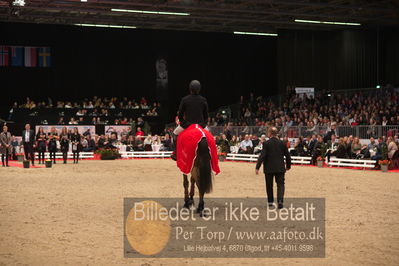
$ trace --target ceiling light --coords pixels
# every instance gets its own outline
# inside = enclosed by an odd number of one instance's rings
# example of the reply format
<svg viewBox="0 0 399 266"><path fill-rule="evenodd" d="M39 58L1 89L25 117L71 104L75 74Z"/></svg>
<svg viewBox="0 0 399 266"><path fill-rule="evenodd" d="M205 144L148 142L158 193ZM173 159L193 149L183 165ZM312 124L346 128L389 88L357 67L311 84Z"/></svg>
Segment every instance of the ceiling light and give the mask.
<svg viewBox="0 0 399 266"><path fill-rule="evenodd" d="M147 14L164 15L169 15L184 16L188 16L191 14L189 13L171 12L153 11L134 10L122 9L111 9L111 11L118 12L125 12L132 13Z"/></svg>
<svg viewBox="0 0 399 266"><path fill-rule="evenodd" d="M137 27L133 26L117 25L111 25L95 24L73 24L76 26L80 26L93 27L97 27L114 28L127 28L134 29Z"/></svg>
<svg viewBox="0 0 399 266"><path fill-rule="evenodd" d="M81 2L87 2L87 0L81 0Z"/></svg>
<svg viewBox="0 0 399 266"><path fill-rule="evenodd" d="M305 23L322 24L339 25L346 25L355 26L359 26L362 24L358 23L342 22L320 21L306 20L304 20L298 19L293 20L296 22Z"/></svg>
<svg viewBox="0 0 399 266"><path fill-rule="evenodd" d="M251 32L245 32L235 31L234 34L247 35L251 35L266 36L278 36L278 34L276 33L267 33Z"/></svg>
<svg viewBox="0 0 399 266"><path fill-rule="evenodd" d="M25 6L25 1L23 0L14 0L12 3L13 6Z"/></svg>

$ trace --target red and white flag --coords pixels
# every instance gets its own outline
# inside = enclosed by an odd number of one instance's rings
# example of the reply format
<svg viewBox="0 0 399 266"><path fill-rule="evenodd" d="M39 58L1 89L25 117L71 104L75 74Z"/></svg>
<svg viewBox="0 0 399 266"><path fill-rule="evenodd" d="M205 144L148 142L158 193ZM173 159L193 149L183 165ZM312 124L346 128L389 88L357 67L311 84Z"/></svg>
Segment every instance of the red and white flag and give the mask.
<svg viewBox="0 0 399 266"><path fill-rule="evenodd" d="M25 67L36 67L37 65L37 48L35 47L25 47Z"/></svg>
<svg viewBox="0 0 399 266"><path fill-rule="evenodd" d="M9 64L9 47L7 46L0 46L0 66L8 66Z"/></svg>

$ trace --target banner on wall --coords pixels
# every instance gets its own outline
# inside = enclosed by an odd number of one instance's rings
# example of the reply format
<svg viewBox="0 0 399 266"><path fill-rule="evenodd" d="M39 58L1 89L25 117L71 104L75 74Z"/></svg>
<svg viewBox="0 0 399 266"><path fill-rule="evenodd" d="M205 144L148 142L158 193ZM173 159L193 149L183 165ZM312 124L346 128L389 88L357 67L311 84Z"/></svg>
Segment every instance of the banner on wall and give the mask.
<svg viewBox="0 0 399 266"><path fill-rule="evenodd" d="M166 89L168 86L168 73L167 62L165 59L161 58L156 61L156 83L158 88L161 88Z"/></svg>
<svg viewBox="0 0 399 266"><path fill-rule="evenodd" d="M12 66L21 67L23 66L24 52L24 47L20 46L11 46L11 64Z"/></svg>
<svg viewBox="0 0 399 266"><path fill-rule="evenodd" d="M51 67L52 56L50 47L38 47L18 46L0 45L0 67L10 67L8 66L17 67Z"/></svg>
<svg viewBox="0 0 399 266"><path fill-rule="evenodd" d="M120 139L122 135L128 135L128 134L131 130L131 126L125 125L112 125L110 126L105 126L104 131L106 135L110 135L114 132L117 133L118 139Z"/></svg>
<svg viewBox="0 0 399 266"><path fill-rule="evenodd" d="M9 64L9 47L7 46L0 46L0 66L8 66Z"/></svg>
<svg viewBox="0 0 399 266"><path fill-rule="evenodd" d="M39 127L42 127L44 132L46 133L46 134L50 132L53 127L55 128L58 134L58 135L62 132L62 128L65 127L66 127L69 132L73 130L74 127L78 128L78 130L79 134L84 135L89 135L87 134L94 135L95 133L95 126L89 125L37 125L35 128L35 132L37 133L39 129Z"/></svg>
<svg viewBox="0 0 399 266"><path fill-rule="evenodd" d="M37 47L25 47L25 51L24 56L25 60L25 67L36 67L37 65Z"/></svg>
<svg viewBox="0 0 399 266"><path fill-rule="evenodd" d="M297 87L295 88L296 94L297 94L302 98L305 96L303 95L307 95L307 97L308 97L312 96L314 99L314 88L308 87Z"/></svg>

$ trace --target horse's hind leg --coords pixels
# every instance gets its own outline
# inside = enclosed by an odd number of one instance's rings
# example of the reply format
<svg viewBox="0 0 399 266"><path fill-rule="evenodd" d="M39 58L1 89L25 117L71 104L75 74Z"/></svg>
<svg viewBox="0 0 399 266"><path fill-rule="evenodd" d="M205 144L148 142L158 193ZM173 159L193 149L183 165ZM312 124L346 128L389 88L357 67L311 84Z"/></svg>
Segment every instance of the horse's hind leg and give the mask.
<svg viewBox="0 0 399 266"><path fill-rule="evenodd" d="M196 181L195 180L191 175L190 186L191 184L190 189L190 197L189 202L190 206L194 204L194 199L195 189L195 185Z"/></svg>
<svg viewBox="0 0 399 266"><path fill-rule="evenodd" d="M189 196L188 189L189 183L187 175L183 174L183 179L184 177L183 181L184 191L184 202L185 200L184 206L185 208L189 208L190 207L189 202L190 201Z"/></svg>
<svg viewBox="0 0 399 266"><path fill-rule="evenodd" d="M202 218L204 207L204 197L205 191L201 190L200 186L197 180L197 185L199 192L199 203L197 209L197 213L199 213Z"/></svg>
<svg viewBox="0 0 399 266"><path fill-rule="evenodd" d="M201 192L200 190L199 195L200 193L199 198L199 205L198 203L197 213L199 213L201 217L205 214L203 213L204 209L204 192Z"/></svg>

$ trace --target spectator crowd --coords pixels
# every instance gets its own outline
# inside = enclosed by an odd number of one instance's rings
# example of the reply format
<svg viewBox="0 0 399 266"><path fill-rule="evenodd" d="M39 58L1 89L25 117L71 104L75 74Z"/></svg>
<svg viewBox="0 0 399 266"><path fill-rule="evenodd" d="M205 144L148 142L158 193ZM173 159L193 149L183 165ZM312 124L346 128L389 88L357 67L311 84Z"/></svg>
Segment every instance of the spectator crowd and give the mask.
<svg viewBox="0 0 399 266"><path fill-rule="evenodd" d="M240 97L239 104L240 113L238 118L229 120L222 113L217 113L214 117L209 119L208 125L213 126L221 126L228 122L235 126L273 126L277 127L292 126L305 126L309 127L320 126L330 126L333 122L338 126L375 125L381 125L383 126L399 124L399 94L397 90L390 88L372 91L368 93L363 92L345 93L336 93L323 91L316 93L314 97L303 94L296 94L293 87L288 87L286 95L281 100L281 104L261 96L258 97L251 93L248 98Z"/></svg>
<svg viewBox="0 0 399 266"><path fill-rule="evenodd" d="M26 160L31 160L33 165L35 161L33 153L37 151L39 164L44 164L44 153L48 152L53 163L56 163L55 156L55 152L62 152L65 164L67 161L67 153L72 151L73 155L74 163L78 163L80 152L94 152L100 149L119 149L123 146L125 151L151 151L156 147L157 151L172 151L172 141L167 131L163 136L146 134L140 126L134 127L130 127L130 130L121 132L119 134L115 131L111 131L101 135L93 134L88 130L80 134L77 127L72 128L63 127L61 131L57 131L56 127L52 127L49 132L44 132L43 127L39 127L36 133L31 129L29 124L27 124L22 134L22 140L16 137L8 132L8 127L4 126L2 130L10 134L9 140L3 145L8 145L10 148L6 155L11 159L16 160L18 155L21 154L23 149Z"/></svg>
<svg viewBox="0 0 399 266"><path fill-rule="evenodd" d="M399 141L398 134L389 137L381 136L378 139L370 138L367 144L362 144L359 138L351 135L340 137L336 136L334 126L323 136L314 134L310 135L305 138L301 136L291 142L287 136L282 138L289 151L292 156L311 157L311 163L316 165L316 161L319 157L326 158L329 163L331 155L337 158L356 159L370 159L376 161L377 168L379 160L395 160L399 159ZM267 140L266 135L262 134L260 137L257 135L244 134L239 136L232 135L229 127L225 127L225 131L220 135L215 137L219 152L224 153L259 154L262 149L262 143Z"/></svg>
<svg viewBox="0 0 399 266"><path fill-rule="evenodd" d="M237 119L229 119L224 113L218 113L208 119L208 126L224 126L223 133L215 136L219 151L223 153L234 153L259 154L262 149L262 144L266 139L265 133L268 127L273 126L281 129L280 134L293 156L310 156L314 165L318 157L326 157L329 162L330 157L358 159L367 158L378 161L382 159L394 159L399 158L398 149L398 131L393 130L388 134L377 135L375 131L367 132L370 137L369 142L361 144L359 138L349 134L342 136L337 134L336 126L345 126L352 127L365 124L369 127L383 126L395 126L399 124L399 113L398 109L399 95L396 90L389 88L374 91L370 93L358 92L350 94L338 94L321 92L311 96L296 94L292 87L288 87L286 96L282 100L282 104L278 105L269 99L258 97L251 93L246 101L242 95L239 102L240 111ZM124 144L126 151L151 151L155 145L158 150L168 151L173 150L171 136L172 128L166 128L163 136L151 135L142 117L134 118L121 117L112 122L116 125L131 125L131 130L122 132L105 132L109 134L95 135L88 132L74 136L76 130L69 130L65 128L60 133L53 129L46 135L40 128L35 137L35 149L40 153L47 151L62 151L61 139L76 143L76 152L84 151L86 152L104 148L117 148ZM102 118L108 117L111 109L135 109L146 110L146 116L158 116L160 104L155 102L150 105L144 97L137 101L126 98L107 97L101 98L95 96L91 99L85 99L80 102L60 101L54 102L49 98L46 102L40 101L36 102L27 97L24 104L15 103L10 112L11 117L15 108L35 109L48 108L76 109L75 117L71 117L69 121L64 121L63 115L59 119L57 125L104 124ZM288 140L287 128L296 126L306 128L293 143ZM12 148L12 156L15 157L19 144L13 135L11 143ZM243 126L242 134L233 134L232 126ZM250 134L248 126L257 126L257 134ZM326 130L322 132L315 130L316 127L325 127ZM85 118L90 117L89 124Z"/></svg>
<svg viewBox="0 0 399 266"><path fill-rule="evenodd" d="M72 102L70 101L54 101L50 98L45 101L35 101L27 97L24 103L20 104L15 101L9 112L8 120L13 120L16 109L30 110L29 116L35 116L39 110L46 111L46 109L54 108L59 109L58 116L59 116L58 121L53 121L59 125L70 124L68 125L95 124L103 124L126 125L132 123L136 117L128 117L126 114L128 110L137 110L140 116L150 116L154 117L159 116L161 105L159 102L148 102L146 98L142 97L139 101L125 97L120 99L116 97L99 97L95 96L91 99L85 98L81 101ZM43 120L41 124L48 124L47 120ZM63 109L69 109L68 113ZM48 112L54 112L52 109Z"/></svg>

